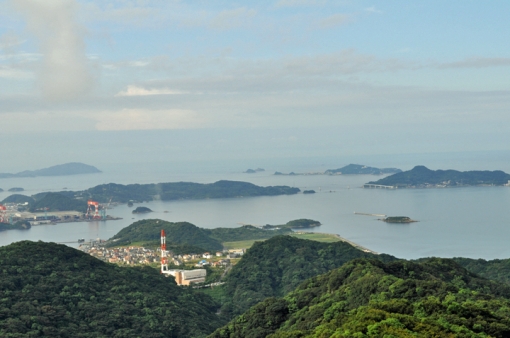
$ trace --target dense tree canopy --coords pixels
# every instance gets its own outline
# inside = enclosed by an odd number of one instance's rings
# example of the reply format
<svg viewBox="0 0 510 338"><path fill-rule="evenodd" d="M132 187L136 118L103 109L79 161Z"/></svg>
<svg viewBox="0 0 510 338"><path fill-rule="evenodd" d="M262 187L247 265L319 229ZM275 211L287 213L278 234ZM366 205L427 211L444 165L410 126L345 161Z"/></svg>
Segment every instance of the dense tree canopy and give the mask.
<svg viewBox="0 0 510 338"><path fill-rule="evenodd" d="M256 242L226 277L225 292L231 299L223 305L222 310L223 314L238 314L242 313L255 304L269 297L282 296L289 292L306 279L326 272L339 267L351 259L365 257L375 257L384 261L396 260L394 256L384 255L375 255L361 251L344 242L324 243L308 240L299 239L289 236L277 236L263 242Z"/></svg>
<svg viewBox="0 0 510 338"><path fill-rule="evenodd" d="M34 337L38 336L65 337L202 337L222 324L215 313L217 306L209 296L197 293L192 289L178 287L172 278L165 278L155 269L147 267L143 268L123 268L103 262L77 250L61 245L50 243L22 241L0 248L0 337Z"/></svg>
<svg viewBox="0 0 510 338"><path fill-rule="evenodd" d="M422 263L399 261L386 264L376 260L358 259L347 263L343 266L328 273L307 280L283 298L270 298L258 304L210 336L214 338L231 337L357 337L475 337L508 337L510 333L510 286L486 280L466 271L452 260L444 259L435 259Z"/></svg>

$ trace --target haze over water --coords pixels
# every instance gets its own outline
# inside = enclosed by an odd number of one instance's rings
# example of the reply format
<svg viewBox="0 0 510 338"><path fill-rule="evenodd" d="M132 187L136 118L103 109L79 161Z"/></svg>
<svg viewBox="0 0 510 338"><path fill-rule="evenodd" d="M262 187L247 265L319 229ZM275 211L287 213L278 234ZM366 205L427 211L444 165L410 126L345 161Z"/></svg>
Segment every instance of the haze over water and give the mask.
<svg viewBox="0 0 510 338"><path fill-rule="evenodd" d="M109 238L134 221L147 218L156 218L172 221L187 221L204 228L225 227L236 227L242 224L281 224L293 219L310 218L320 221L324 225L312 231L338 234L372 250L405 258L415 258L431 256L450 257L458 256L489 259L510 257L510 246L506 245L510 234L509 222L510 216L510 187L476 187L433 189L410 189L388 190L362 189L361 184L381 178L377 176L273 176L274 171L291 172L322 171L341 167L350 163L357 163L380 167L396 167L407 170L418 164L423 164L432 169L456 169L460 170L481 169L510 171L509 165L504 162L508 152L486 152L482 153L452 153L370 157L315 158L267 159L252 163L232 161L213 161L189 164L152 163L96 166L103 170L102 174L11 179L0 180L0 187L6 190L12 187L23 187L27 196L43 191L81 190L105 183L151 183L184 181L210 183L221 179L251 182L261 186L286 185L316 190L317 194L284 196L166 202L156 201L142 204L155 211L146 215L133 215L127 205L120 205L108 211L110 215L124 218L119 221L70 223L36 226L27 231L5 231L0 233L1 246L24 239L60 242L75 241L79 238ZM420 222L410 224L388 224L377 220L377 217L355 215L354 212L385 214L391 216L408 216ZM262 167L267 171L254 174L243 174L244 169ZM5 191L0 193L0 200L11 194Z"/></svg>

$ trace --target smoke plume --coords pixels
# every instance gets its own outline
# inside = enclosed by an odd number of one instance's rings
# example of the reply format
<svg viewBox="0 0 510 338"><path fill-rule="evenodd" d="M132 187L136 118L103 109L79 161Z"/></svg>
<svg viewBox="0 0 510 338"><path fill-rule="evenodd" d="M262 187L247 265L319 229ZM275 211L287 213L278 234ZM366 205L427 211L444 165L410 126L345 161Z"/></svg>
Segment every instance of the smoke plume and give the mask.
<svg viewBox="0 0 510 338"><path fill-rule="evenodd" d="M11 0L12 6L26 17L28 31L37 37L43 58L38 75L39 84L44 96L53 101L68 100L78 97L86 93L92 88L94 80L90 70L90 65L85 52L84 35L84 29L76 21L75 16L78 4L73 0Z"/></svg>

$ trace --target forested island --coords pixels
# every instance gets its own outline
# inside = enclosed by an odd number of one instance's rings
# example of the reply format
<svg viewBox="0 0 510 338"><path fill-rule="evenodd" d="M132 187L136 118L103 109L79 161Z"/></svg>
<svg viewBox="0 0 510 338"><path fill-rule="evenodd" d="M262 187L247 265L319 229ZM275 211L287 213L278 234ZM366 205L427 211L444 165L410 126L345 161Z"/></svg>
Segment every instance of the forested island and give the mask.
<svg viewBox="0 0 510 338"><path fill-rule="evenodd" d="M85 212L87 208L87 200L91 199L101 203L137 203L158 200L168 201L189 199L196 200L201 199L234 198L261 196L291 195L299 193L301 189L284 186L273 186L263 187L245 182L223 180L208 184L185 182L149 184L136 184L124 185L111 183L101 185L82 191L43 192L31 196L27 196L18 194L14 197L8 196L2 203L19 201L23 203L28 202L30 211L36 211L44 208L48 211L74 211Z"/></svg>
<svg viewBox="0 0 510 338"><path fill-rule="evenodd" d="M398 188L418 188L441 187L481 186L493 185L498 186L507 185L510 180L510 175L502 171L467 171L463 172L454 170L431 170L423 166L415 166L413 169L386 177L376 181L368 182L364 187L370 187L370 185L377 185Z"/></svg>
<svg viewBox="0 0 510 338"><path fill-rule="evenodd" d="M42 169L30 171L25 171L13 174L11 173L0 173L0 178L12 178L27 177L50 176L61 176L83 174L101 173L100 170L93 166L81 163L73 162L54 166Z"/></svg>
<svg viewBox="0 0 510 338"><path fill-rule="evenodd" d="M274 175L288 175L292 176L297 175L375 175L392 174L402 172L402 170L395 168L377 168L364 165L354 164L349 164L349 165L336 169L329 169L323 172L319 172L299 173L291 172L286 174L278 171L275 172Z"/></svg>

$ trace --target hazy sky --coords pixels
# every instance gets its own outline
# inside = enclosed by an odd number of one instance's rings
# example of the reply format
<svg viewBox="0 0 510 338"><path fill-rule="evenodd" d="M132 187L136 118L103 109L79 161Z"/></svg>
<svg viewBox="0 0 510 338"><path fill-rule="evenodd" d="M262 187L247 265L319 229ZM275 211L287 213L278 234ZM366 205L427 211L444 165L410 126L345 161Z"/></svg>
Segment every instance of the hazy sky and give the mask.
<svg viewBox="0 0 510 338"><path fill-rule="evenodd" d="M258 1L98 0L8 0L0 3L0 126L5 142L17 135L44 131L41 141L58 134L64 139L69 131L92 132L104 141L119 134L128 139L131 131L160 130L153 135L168 135L178 143L178 135L209 135L203 139L188 137L189 148L198 139L219 152L233 150L248 156L250 150L262 154L265 148L275 156L281 153L333 155L339 149L348 153L398 153L510 149L510 47L510 2L506 0L485 2L468 0L448 1L366 1L288 0ZM267 149L276 142L281 150ZM20 146L14 150L28 151L28 146ZM79 156L67 156L67 160L79 160ZM257 134L266 140L257 143ZM43 148L45 141L33 146ZM158 136L158 143L167 136Z"/></svg>

